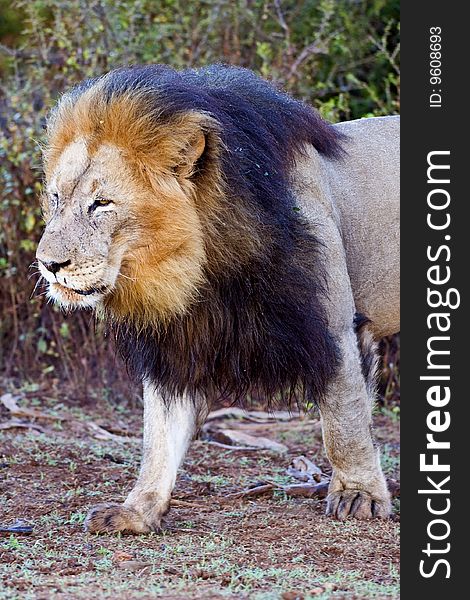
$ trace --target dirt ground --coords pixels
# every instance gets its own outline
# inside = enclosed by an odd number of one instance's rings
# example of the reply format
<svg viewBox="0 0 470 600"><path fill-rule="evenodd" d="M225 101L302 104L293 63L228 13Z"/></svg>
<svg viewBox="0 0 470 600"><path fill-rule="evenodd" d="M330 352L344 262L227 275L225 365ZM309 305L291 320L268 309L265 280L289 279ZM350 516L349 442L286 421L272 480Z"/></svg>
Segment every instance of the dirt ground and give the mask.
<svg viewBox="0 0 470 600"><path fill-rule="evenodd" d="M399 500L394 500L394 517L388 522L337 522L324 516L324 500L288 496L283 486L299 483L286 471L293 459L304 454L327 474L331 473L322 448L320 428L317 415L278 422L254 416L218 419L205 439L195 440L179 474L174 496L175 504L165 519L163 533L144 536L97 536L85 534L81 526L88 509L96 503L122 500L136 478L140 455L140 411L102 401L78 409L73 402L59 402L34 390L13 401L18 408L0 405L0 527L7 529L0 536L0 599L148 599L158 597L174 599L215 598L279 599L286 600L314 598L398 598L399 523ZM383 447L383 465L387 476L399 480L399 412L381 408L375 416L376 434ZM227 448L214 444L215 431L226 427L279 442L288 448L283 452L270 449ZM236 493L266 482L274 484L274 490L262 495L236 497ZM7 531L18 519L33 529L29 535Z"/></svg>

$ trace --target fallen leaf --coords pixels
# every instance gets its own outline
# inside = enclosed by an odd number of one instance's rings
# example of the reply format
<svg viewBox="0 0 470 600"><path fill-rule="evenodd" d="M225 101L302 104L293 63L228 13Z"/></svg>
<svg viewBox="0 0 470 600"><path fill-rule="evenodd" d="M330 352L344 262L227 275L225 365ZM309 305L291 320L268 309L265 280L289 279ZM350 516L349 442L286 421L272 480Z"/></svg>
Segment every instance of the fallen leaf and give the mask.
<svg viewBox="0 0 470 600"><path fill-rule="evenodd" d="M259 437L253 436L241 431L232 429L223 429L218 434L219 438L226 442L231 442L237 445L243 445L262 449L266 449L281 453L285 452L289 449L285 445L265 437Z"/></svg>
<svg viewBox="0 0 470 600"><path fill-rule="evenodd" d="M270 412L260 411L251 411L246 414L245 418L249 420L259 421L263 422L278 421L289 421L297 419L301 416L301 413L294 411L295 412L285 411L274 411Z"/></svg>
<svg viewBox="0 0 470 600"><path fill-rule="evenodd" d="M167 573L171 575L177 575L181 577L183 576L181 571L177 569L170 566L168 566L164 568L165 573Z"/></svg>
<svg viewBox="0 0 470 600"><path fill-rule="evenodd" d="M131 571L141 571L148 568L148 567L152 566L152 562L146 562L135 560L126 560L115 563L119 568Z"/></svg>
<svg viewBox="0 0 470 600"><path fill-rule="evenodd" d="M201 568L194 568L189 571L190 578L191 577L195 579L200 579L207 580L213 577L213 574L210 572Z"/></svg>
<svg viewBox="0 0 470 600"><path fill-rule="evenodd" d="M67 416L50 415L33 409L25 409L18 406L17 401L18 398L9 393L0 396L0 401L14 416L57 421L66 421L76 426L90 430L95 438L103 440L113 440L120 441L132 439L124 435L119 435L111 433L102 427L91 421L84 422ZM19 421L11 420L5 424L0 424L0 429L7 429L16 427L36 429L40 431L45 431L41 427L28 423L23 424Z"/></svg>
<svg viewBox="0 0 470 600"><path fill-rule="evenodd" d="M214 420L230 418L242 418L247 413L243 409L235 407L229 407L227 408L223 408L210 412L206 418L206 422Z"/></svg>
<svg viewBox="0 0 470 600"><path fill-rule="evenodd" d="M228 494L224 497L229 499L238 498L251 497L271 493L275 490L283 491L289 496L294 497L317 498L321 499L326 497L328 492L329 483L327 480L319 483L307 483L287 485L282 485L270 482L260 484L256 484L241 491Z"/></svg>
<svg viewBox="0 0 470 600"><path fill-rule="evenodd" d="M134 558L134 556L120 550L116 550L118 551L115 551L112 557L113 562L118 562L116 563L127 561L132 561Z"/></svg>
<svg viewBox="0 0 470 600"><path fill-rule="evenodd" d="M344 554L344 550L342 548L334 546L325 546L320 549L323 554L337 556Z"/></svg>
<svg viewBox="0 0 470 600"><path fill-rule="evenodd" d="M231 419L235 418L261 422L284 421L288 421L299 418L301 413L297 412L283 411L274 411L270 412L260 411L247 411L237 407L229 407L227 408L223 408L210 412L205 422L222 419Z"/></svg>
<svg viewBox="0 0 470 600"><path fill-rule="evenodd" d="M33 409L22 408L18 406L17 401L20 397L14 397L9 393L0 396L0 401L14 416L34 418L58 421L68 420L64 417L56 416L47 414Z"/></svg>
<svg viewBox="0 0 470 600"><path fill-rule="evenodd" d="M287 470L288 474L295 478L305 482L312 481L320 482L325 476L320 468L307 458L304 456L300 456L293 459L291 466Z"/></svg>
<svg viewBox="0 0 470 600"><path fill-rule="evenodd" d="M321 596L321 595L326 593L327 592L333 592L338 589L338 586L333 583L324 583L321 587L317 587L310 590L310 596Z"/></svg>
<svg viewBox="0 0 470 600"><path fill-rule="evenodd" d="M317 587L310 590L309 595L313 596L317 596L322 595L326 591L324 587Z"/></svg>
<svg viewBox="0 0 470 600"><path fill-rule="evenodd" d="M273 491L277 487L271 483L267 483L253 487L237 492L225 495L226 498L241 498L249 496L258 496Z"/></svg>
<svg viewBox="0 0 470 600"><path fill-rule="evenodd" d="M11 412L20 411L20 409L16 401L17 400L11 393L7 393L0 396L0 402Z"/></svg>
<svg viewBox="0 0 470 600"><path fill-rule="evenodd" d="M258 448L249 446L235 446L228 444L221 443L214 440L207 440L208 444L223 448L228 450L237 451L237 450L248 451L258 450Z"/></svg>
<svg viewBox="0 0 470 600"><path fill-rule="evenodd" d="M336 585L332 583L328 582L323 585L324 586L314 588L310 590L309 595L316 596L322 595L323 594L327 592L331 592L336 590L338 589L337 585Z"/></svg>
<svg viewBox="0 0 470 600"><path fill-rule="evenodd" d="M172 498L170 501L170 505L173 507L190 508L200 509L205 507L203 505Z"/></svg>
<svg viewBox="0 0 470 600"><path fill-rule="evenodd" d="M9 535L13 534L20 535L31 535L33 532L33 526L26 523L18 519L14 524L10 526L2 525L0 523L0 535Z"/></svg>
<svg viewBox="0 0 470 600"><path fill-rule="evenodd" d="M319 483L305 483L282 486L282 490L289 496L294 497L305 497L310 498L314 497L319 498L325 498L328 493L329 481L324 481Z"/></svg>
<svg viewBox="0 0 470 600"><path fill-rule="evenodd" d="M305 596L301 593L297 591L286 591L281 595L282 600L303 600Z"/></svg>
<svg viewBox="0 0 470 600"><path fill-rule="evenodd" d="M2 423L0 423L0 430L15 429L15 428L30 429L40 432L45 432L46 430L42 427L34 423L28 422L24 422L16 419L12 419Z"/></svg>
<svg viewBox="0 0 470 600"><path fill-rule="evenodd" d="M91 431L96 439L104 440L108 440L123 441L129 439L129 438L121 436L111 433L98 425L92 421L87 421L82 424Z"/></svg>
<svg viewBox="0 0 470 600"><path fill-rule="evenodd" d="M116 464L124 464L125 462L126 461L122 458L118 456L114 456L108 453L104 453L106 454L103 454L102 458L110 461Z"/></svg>

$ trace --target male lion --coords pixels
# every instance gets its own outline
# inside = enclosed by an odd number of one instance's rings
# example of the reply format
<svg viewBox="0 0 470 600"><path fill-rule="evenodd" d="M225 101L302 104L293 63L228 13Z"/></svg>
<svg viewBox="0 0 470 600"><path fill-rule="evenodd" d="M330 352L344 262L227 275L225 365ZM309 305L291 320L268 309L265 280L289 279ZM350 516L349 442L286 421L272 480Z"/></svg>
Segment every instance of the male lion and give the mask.
<svg viewBox="0 0 470 600"><path fill-rule="evenodd" d="M142 466L137 483L123 504L103 504L92 508L85 522L89 532L148 532L158 528L168 507L178 468L193 437L212 404L221 397L244 401L251 394L274 401L299 403L314 400L321 411L325 447L333 468L326 512L340 519L389 516L390 502L371 428L377 338L398 331L399 264L398 253L398 117L366 119L332 126L321 119L314 110L279 91L247 70L222 66L177 72L164 65L119 69L80 85L61 98L49 121L45 165L47 189L43 199L46 227L36 253L42 275L47 281L49 297L67 309L93 307L113 331L120 353L144 384L144 433Z"/></svg>

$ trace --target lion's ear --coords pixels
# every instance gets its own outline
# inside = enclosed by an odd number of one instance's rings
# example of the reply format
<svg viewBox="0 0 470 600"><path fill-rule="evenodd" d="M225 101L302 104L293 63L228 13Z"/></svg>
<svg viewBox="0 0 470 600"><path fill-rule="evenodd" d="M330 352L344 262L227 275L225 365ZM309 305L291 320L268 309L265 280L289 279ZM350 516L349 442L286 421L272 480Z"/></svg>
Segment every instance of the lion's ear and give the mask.
<svg viewBox="0 0 470 600"><path fill-rule="evenodd" d="M189 178L194 172L196 163L202 155L206 147L206 137L203 131L199 130L190 138L187 146L184 151L181 161L176 168L176 172L180 177Z"/></svg>

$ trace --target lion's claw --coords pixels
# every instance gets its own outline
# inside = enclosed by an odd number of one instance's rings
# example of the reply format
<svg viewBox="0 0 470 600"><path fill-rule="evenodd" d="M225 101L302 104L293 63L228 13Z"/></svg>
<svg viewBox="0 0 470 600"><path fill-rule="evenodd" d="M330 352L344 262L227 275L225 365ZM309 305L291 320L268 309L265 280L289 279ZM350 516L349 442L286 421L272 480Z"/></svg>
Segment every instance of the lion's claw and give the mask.
<svg viewBox="0 0 470 600"><path fill-rule="evenodd" d="M349 517L353 517L359 519L384 518L388 518L390 514L390 503L388 499L379 499L372 497L369 493L359 490L346 489L333 492L328 495L326 514L334 517L340 520L344 520Z"/></svg>

